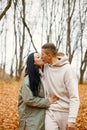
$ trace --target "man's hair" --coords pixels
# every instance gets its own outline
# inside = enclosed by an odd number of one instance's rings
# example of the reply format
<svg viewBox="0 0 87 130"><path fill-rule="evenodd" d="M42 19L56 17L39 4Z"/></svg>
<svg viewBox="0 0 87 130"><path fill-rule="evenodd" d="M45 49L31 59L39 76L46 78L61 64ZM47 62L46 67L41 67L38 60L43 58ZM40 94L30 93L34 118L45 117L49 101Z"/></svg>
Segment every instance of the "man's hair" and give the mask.
<svg viewBox="0 0 87 130"><path fill-rule="evenodd" d="M52 43L47 43L43 45L42 48L43 49L45 49L47 53L51 53L54 57L55 56L57 55L57 51L56 46Z"/></svg>

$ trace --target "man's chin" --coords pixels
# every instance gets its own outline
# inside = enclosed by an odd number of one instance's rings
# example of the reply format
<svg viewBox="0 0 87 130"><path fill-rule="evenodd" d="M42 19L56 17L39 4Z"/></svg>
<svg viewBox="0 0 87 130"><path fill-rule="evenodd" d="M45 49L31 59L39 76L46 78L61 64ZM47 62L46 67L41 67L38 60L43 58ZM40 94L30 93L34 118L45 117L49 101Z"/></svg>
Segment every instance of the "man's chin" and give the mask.
<svg viewBox="0 0 87 130"><path fill-rule="evenodd" d="M44 59L43 62L45 65L47 63Z"/></svg>

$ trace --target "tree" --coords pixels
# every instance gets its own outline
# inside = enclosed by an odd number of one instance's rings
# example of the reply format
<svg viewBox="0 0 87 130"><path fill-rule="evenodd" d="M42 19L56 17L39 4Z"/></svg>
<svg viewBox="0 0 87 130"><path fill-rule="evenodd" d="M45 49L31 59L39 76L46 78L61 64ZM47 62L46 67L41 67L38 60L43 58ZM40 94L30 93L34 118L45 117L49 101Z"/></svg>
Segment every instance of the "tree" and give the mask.
<svg viewBox="0 0 87 130"><path fill-rule="evenodd" d="M9 9L11 6L12 0L9 0L7 3L7 4L3 11L0 15L0 20L4 17L6 13Z"/></svg>
<svg viewBox="0 0 87 130"><path fill-rule="evenodd" d="M86 70L87 66L87 49L86 49L84 57L82 61L81 60L80 73L80 83L82 84L84 80L84 74Z"/></svg>
<svg viewBox="0 0 87 130"><path fill-rule="evenodd" d="M30 0L25 2L25 0L11 0L5 1L7 0L1 0L0 2L1 4L0 11L0 56L0 60L2 67L5 71L6 69L6 64L7 64L11 67L10 70L10 76L14 77L13 76L15 73L16 79L20 79L22 74L22 72L25 66L26 59L28 55L32 50L37 52L40 51L40 48L44 42L51 42L55 43L56 47L57 47L58 51L62 51L64 53L68 55L70 63L73 64L73 62L78 62L76 63L80 66L76 69L80 77L80 81L83 82L85 73L86 71L86 61L85 57L87 56L86 53L87 43L86 45L87 38L86 34L87 30L87 2L83 0L79 0L79 4L77 0L61 0L63 1L57 0L38 0L38 4L35 0ZM10 58L9 62L7 63L8 53L8 41L11 42L11 46L14 46L10 48ZM39 44L41 46L38 48ZM11 33L9 32L12 31ZM80 54L77 53L79 52Z"/></svg>
<svg viewBox="0 0 87 130"><path fill-rule="evenodd" d="M80 32L81 32L81 36L80 36L80 47L81 47L81 61L80 61L81 63L80 64L82 64L80 65L80 83L83 83L83 80L84 80L84 74L85 74L86 68L87 67L87 49L86 50L84 49L84 46L83 46L83 36L84 36L84 31L86 26L86 18L87 18L87 8L85 8L84 4L83 6L81 6L82 4L81 4L81 1L79 0L79 18L80 18ZM81 12L81 7L83 7L83 12ZM84 18L82 14L84 14ZM84 50L85 50L85 51Z"/></svg>
<svg viewBox="0 0 87 130"><path fill-rule="evenodd" d="M71 22L75 9L76 0L72 1L72 2L69 0L68 1L68 12L67 25L67 39L66 50L66 54L69 55L69 59L70 63L71 63L74 52L74 50L72 54L71 47ZM71 4L73 6L71 11Z"/></svg>

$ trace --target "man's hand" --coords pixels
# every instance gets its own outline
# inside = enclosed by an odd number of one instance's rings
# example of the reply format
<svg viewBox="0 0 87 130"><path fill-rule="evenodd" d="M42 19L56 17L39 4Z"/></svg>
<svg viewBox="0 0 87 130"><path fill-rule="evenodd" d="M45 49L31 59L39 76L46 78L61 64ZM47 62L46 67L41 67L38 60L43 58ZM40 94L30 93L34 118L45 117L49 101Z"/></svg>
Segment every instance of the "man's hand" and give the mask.
<svg viewBox="0 0 87 130"><path fill-rule="evenodd" d="M48 97L49 100L51 104L55 103L58 99L58 97L54 95L50 94Z"/></svg>
<svg viewBox="0 0 87 130"><path fill-rule="evenodd" d="M67 126L66 124L66 130L75 130L75 123L71 122L68 122Z"/></svg>

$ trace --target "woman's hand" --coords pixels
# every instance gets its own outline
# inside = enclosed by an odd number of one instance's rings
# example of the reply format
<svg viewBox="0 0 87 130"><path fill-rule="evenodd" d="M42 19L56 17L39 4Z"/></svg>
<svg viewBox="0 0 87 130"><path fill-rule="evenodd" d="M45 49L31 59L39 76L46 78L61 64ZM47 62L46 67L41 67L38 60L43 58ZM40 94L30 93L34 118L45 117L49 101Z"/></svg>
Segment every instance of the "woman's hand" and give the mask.
<svg viewBox="0 0 87 130"><path fill-rule="evenodd" d="M50 94L48 97L48 98L50 102L50 104L51 104L55 103L58 99L58 97L54 95Z"/></svg>
<svg viewBox="0 0 87 130"><path fill-rule="evenodd" d="M66 130L75 130L75 123L71 122L69 122L66 127Z"/></svg>

